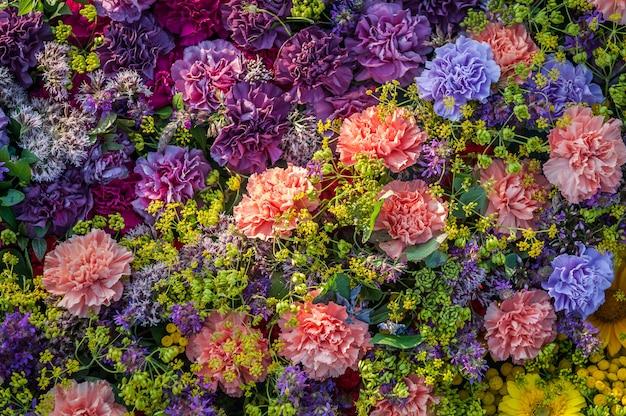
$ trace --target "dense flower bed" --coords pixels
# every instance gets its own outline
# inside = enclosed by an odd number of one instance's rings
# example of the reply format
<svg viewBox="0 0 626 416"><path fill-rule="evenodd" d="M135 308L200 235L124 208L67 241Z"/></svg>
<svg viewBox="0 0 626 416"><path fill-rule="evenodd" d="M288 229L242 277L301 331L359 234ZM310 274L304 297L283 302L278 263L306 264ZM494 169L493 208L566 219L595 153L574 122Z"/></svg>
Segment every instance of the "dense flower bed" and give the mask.
<svg viewBox="0 0 626 416"><path fill-rule="evenodd" d="M0 415L192 415L525 416L626 415L626 150L623 122L626 118L626 2L610 0L380 0L8 0L0 8Z"/></svg>

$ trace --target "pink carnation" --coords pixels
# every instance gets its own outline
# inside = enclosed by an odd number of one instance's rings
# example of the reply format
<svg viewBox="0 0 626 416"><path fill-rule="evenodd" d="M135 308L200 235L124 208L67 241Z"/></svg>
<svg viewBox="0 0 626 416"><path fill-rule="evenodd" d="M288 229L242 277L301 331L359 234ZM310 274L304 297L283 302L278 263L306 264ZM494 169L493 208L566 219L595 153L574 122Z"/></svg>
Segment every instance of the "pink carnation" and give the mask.
<svg viewBox="0 0 626 416"><path fill-rule="evenodd" d="M85 318L89 316L89 309L98 314L102 305L108 306L113 301L118 301L122 297L123 285L120 281L121 277L131 273L130 264L133 259L132 253L112 239L109 234L99 229L94 229L85 235L75 235L48 253L45 260L42 283L45 289L52 294L63 296L58 305L65 308L74 315Z"/></svg>
<svg viewBox="0 0 626 416"><path fill-rule="evenodd" d="M494 57L494 59L501 69L501 79L505 80L509 76L513 76L516 83L520 84L526 81L515 74L515 66L521 63L530 65L533 54L539 51L539 49L532 39L523 24L516 24L510 27L497 22L493 22L488 24L482 32L477 36L473 37L475 40L488 43L491 47Z"/></svg>
<svg viewBox="0 0 626 416"><path fill-rule="evenodd" d="M571 203L577 203L593 196L599 191L611 193L616 192L622 177L621 167L626 161L626 146L623 141L620 130L622 123L619 119L611 119L606 123L603 116L593 116L591 108L578 106L569 108L564 112L564 117L568 119L566 127L556 127L551 130L548 136L550 148L550 159L544 164L543 171L546 177L552 184L557 186L562 195Z"/></svg>
<svg viewBox="0 0 626 416"><path fill-rule="evenodd" d="M423 131L410 119L407 110L398 107L382 121L379 114L378 106L372 106L360 113L353 114L343 121L338 139L337 148L341 162L348 166L355 165L357 155L361 154L384 160L384 165L396 174L415 163L421 151L422 145L427 139L427 133Z"/></svg>
<svg viewBox="0 0 626 416"><path fill-rule="evenodd" d="M338 377L344 374L348 368L356 370L359 360L365 353L365 347L370 339L367 323L353 318L348 323L348 314L345 307L331 302L324 304L315 304L308 302L302 305L295 315L298 324L295 328L287 324L295 316L291 313L287 313L280 318L279 325L282 331L279 337L285 346L281 354L295 364L300 363L311 378L317 380L324 380L331 377Z"/></svg>
<svg viewBox="0 0 626 416"><path fill-rule="evenodd" d="M386 398L378 403L370 416L428 416L434 414L428 411L428 407L439 402L439 398L434 397L430 394L432 389L424 384L424 378L414 374L404 378L404 382L408 388L409 397L401 399L395 399Z"/></svg>
<svg viewBox="0 0 626 416"><path fill-rule="evenodd" d="M123 406L115 403L115 397L109 383L103 380L99 380L92 382L84 382L79 384L73 379L68 390L58 385L53 388L50 393L54 396L54 408L48 416L73 416L78 415L101 416L122 416L127 413L127 409Z"/></svg>
<svg viewBox="0 0 626 416"><path fill-rule="evenodd" d="M284 168L272 168L258 174L252 174L248 180L247 189L248 195L244 195L242 200L234 209L234 217L240 230L248 237L261 239L267 241L278 235L285 236L289 235L289 231L296 228L298 211L304 209L310 212L316 209L319 202L315 200L310 200L307 194L316 188L308 179L308 173L306 168L291 166Z"/></svg>
<svg viewBox="0 0 626 416"><path fill-rule="evenodd" d="M596 7L603 15L606 20L610 20L611 16L616 14L621 16L621 18L615 22L623 25L626 24L626 0L589 0L589 3Z"/></svg>
<svg viewBox="0 0 626 416"><path fill-rule="evenodd" d="M202 369L197 373L204 378L204 383L208 383L214 393L218 386L228 395L234 397L241 397L243 393L240 385L252 382L261 382L265 380L268 366L272 363L268 348L268 342L258 329L251 328L247 316L240 313L231 313L224 315L214 311L206 319L202 328L199 333L190 337L186 353L187 357L192 361L200 365Z"/></svg>
<svg viewBox="0 0 626 416"><path fill-rule="evenodd" d="M484 320L485 327L487 331L485 338L492 356L496 360L501 361L512 358L514 364L523 364L524 360L535 358L543 346L553 341L556 337L556 315L550 301L548 293L542 290L534 290L528 291L524 290L516 293L511 299L505 301L499 306L495 301L487 308Z"/></svg>
<svg viewBox="0 0 626 416"><path fill-rule="evenodd" d="M429 186L423 181L418 179L409 182L393 181L383 187L379 194L379 198L389 191L394 192L384 202L375 223L374 230L386 230L393 240L381 243L380 246L391 258L398 259L407 247L426 242L432 238L438 231L444 228L448 212L447 207L440 198L433 198L427 191Z"/></svg>
<svg viewBox="0 0 626 416"><path fill-rule="evenodd" d="M528 163L523 163L522 169L517 173L507 174L504 162L500 159L495 159L488 168L480 171L480 181L487 191L489 204L485 215L498 214L497 222L498 226L497 231L508 233L510 228L527 228L536 229L534 217L540 206L540 201L545 200L549 185L545 177L537 172L529 172Z"/></svg>

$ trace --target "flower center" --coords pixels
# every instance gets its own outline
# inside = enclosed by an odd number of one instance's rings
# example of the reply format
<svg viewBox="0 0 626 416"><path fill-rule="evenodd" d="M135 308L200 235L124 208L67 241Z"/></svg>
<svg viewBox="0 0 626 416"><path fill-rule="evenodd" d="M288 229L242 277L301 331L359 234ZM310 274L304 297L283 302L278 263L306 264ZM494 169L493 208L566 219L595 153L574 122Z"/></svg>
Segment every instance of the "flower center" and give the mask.
<svg viewBox="0 0 626 416"><path fill-rule="evenodd" d="M545 405L540 404L533 408L531 415L536 416L549 416L551 415L551 411L549 407Z"/></svg>
<svg viewBox="0 0 626 416"><path fill-rule="evenodd" d="M615 294L617 290L612 288L605 291L605 300L602 306L596 311L594 315L600 320L604 322L614 322L626 318L626 301L621 301L616 298Z"/></svg>

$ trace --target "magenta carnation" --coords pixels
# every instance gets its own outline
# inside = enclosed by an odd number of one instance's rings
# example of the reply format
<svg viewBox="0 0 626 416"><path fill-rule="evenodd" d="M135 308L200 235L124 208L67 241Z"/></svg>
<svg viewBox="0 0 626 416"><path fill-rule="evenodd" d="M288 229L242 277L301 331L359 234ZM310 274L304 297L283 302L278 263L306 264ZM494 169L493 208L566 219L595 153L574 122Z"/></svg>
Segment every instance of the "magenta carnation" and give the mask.
<svg viewBox="0 0 626 416"><path fill-rule="evenodd" d="M154 12L158 21L161 26L166 28L173 34L179 35L180 39L179 44L183 46L190 46L207 39L216 33L219 34L224 31L221 25L220 0L161 0L154 6Z"/></svg>
<svg viewBox="0 0 626 416"><path fill-rule="evenodd" d="M113 20L118 21L134 22L140 19L143 11L147 10L156 0L93 0L93 3L97 10L99 16L107 16Z"/></svg>

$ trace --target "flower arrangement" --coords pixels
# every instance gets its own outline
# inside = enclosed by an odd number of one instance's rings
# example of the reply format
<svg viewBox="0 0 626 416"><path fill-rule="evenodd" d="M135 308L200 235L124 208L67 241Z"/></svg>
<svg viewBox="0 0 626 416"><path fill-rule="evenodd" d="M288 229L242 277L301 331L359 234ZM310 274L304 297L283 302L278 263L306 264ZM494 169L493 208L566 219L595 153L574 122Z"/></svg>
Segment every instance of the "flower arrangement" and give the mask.
<svg viewBox="0 0 626 416"><path fill-rule="evenodd" d="M626 51L626 2L609 0L420 0L7 0L0 9L0 416L26 415L231 416L353 415L626 416Z"/></svg>

